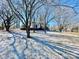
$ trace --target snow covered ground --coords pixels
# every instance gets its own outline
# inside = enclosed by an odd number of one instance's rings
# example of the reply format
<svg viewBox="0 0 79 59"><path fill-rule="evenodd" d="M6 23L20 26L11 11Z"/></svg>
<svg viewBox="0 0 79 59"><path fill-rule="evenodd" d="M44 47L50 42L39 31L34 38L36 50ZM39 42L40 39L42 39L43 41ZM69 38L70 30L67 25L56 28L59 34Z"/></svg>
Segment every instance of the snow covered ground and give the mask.
<svg viewBox="0 0 79 59"><path fill-rule="evenodd" d="M44 32L40 32L32 33L31 31L31 38L26 38L26 32L24 31L17 30L13 31L9 33L5 31L0 31L0 59L79 59L79 39L78 35L77 37L71 35L67 35L63 34L63 35L52 32L47 32L47 34L42 33Z"/></svg>

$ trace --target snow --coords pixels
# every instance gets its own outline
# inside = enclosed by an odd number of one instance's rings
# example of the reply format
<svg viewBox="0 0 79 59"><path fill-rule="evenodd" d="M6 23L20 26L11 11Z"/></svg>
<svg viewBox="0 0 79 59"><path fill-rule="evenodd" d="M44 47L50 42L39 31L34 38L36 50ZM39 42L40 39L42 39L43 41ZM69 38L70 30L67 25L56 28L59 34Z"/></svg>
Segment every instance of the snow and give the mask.
<svg viewBox="0 0 79 59"><path fill-rule="evenodd" d="M40 32L32 33L31 31L31 38L26 38L26 32L24 31L19 30L15 30L9 33L5 31L0 31L0 59L78 59L79 57L79 45L78 41L79 43L79 38L77 37L65 36L64 34L64 36L60 34L54 33L55 32L51 33L53 32L47 32L47 34L42 33L44 32Z"/></svg>

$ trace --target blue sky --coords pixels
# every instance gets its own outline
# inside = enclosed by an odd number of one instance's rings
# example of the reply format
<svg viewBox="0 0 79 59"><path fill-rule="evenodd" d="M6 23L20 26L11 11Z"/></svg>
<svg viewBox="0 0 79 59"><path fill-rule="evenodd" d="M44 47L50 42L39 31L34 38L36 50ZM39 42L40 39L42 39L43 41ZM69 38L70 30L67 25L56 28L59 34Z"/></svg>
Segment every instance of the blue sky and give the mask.
<svg viewBox="0 0 79 59"><path fill-rule="evenodd" d="M79 12L79 0L61 0L61 3L67 5L74 7L74 8L77 12ZM75 6L75 7L74 6Z"/></svg>
<svg viewBox="0 0 79 59"><path fill-rule="evenodd" d="M74 8L74 9L78 14L78 15L74 16L74 20L75 20L79 21L79 5L79 0L60 0L60 2L61 4L70 6ZM56 23L54 22L50 22L49 25L50 26L56 25Z"/></svg>
<svg viewBox="0 0 79 59"><path fill-rule="evenodd" d="M79 0L59 0L61 5L62 4L62 5L67 5L75 8L74 9L76 12L79 13ZM52 21L49 23L49 26L53 26L53 25L56 25L56 22L54 22ZM75 20L79 20L79 15L78 15L75 17ZM51 11L52 14L54 11ZM13 1L16 1L16 0ZM56 0L55 1L56 1ZM57 0L58 1L58 0ZM74 6L75 6L75 7ZM43 8L43 7L42 7ZM69 15L70 16L70 15Z"/></svg>
<svg viewBox="0 0 79 59"><path fill-rule="evenodd" d="M65 5L67 5L75 8L73 9L76 10L77 13L79 13L79 0L60 0L60 4ZM52 26L58 24L55 22L51 21L49 24L49 26ZM79 15L76 16L77 20L79 19ZM74 7L75 5L77 7ZM41 7L42 9L44 8L42 7ZM17 0L15 0L15 1L16 1ZM56 1L57 0L55 0L55 1ZM52 13L53 13L53 12L52 11Z"/></svg>
<svg viewBox="0 0 79 59"><path fill-rule="evenodd" d="M75 8L74 9L78 14L79 12L79 0L60 0L60 3L64 5L67 5ZM57 25L56 24L56 22L51 21L49 24L49 26ZM75 18L74 16L74 20L78 20L79 22L79 13ZM15 1L17 0L12 0ZM1 1L2 1L3 0L1 0ZM6 0L4 0L4 1L5 1ZM56 1L57 0L55 0L55 1ZM75 6L76 7L74 7L74 6Z"/></svg>

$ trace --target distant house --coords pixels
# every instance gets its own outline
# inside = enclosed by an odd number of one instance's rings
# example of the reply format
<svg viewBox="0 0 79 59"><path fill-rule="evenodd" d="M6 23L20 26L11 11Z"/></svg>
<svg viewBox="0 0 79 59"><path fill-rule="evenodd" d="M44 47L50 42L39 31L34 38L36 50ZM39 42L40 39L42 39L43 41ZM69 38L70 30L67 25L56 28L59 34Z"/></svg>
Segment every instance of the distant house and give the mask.
<svg viewBox="0 0 79 59"><path fill-rule="evenodd" d="M40 22L42 23L38 22L40 23L33 22L32 21L31 26L30 28L39 29L44 29L44 23Z"/></svg>
<svg viewBox="0 0 79 59"><path fill-rule="evenodd" d="M74 26L74 24L70 26L68 26L67 31L68 32L79 32L79 23L75 24Z"/></svg>
<svg viewBox="0 0 79 59"><path fill-rule="evenodd" d="M79 32L79 22L77 25L76 23L74 27L72 27L71 32Z"/></svg>
<svg viewBox="0 0 79 59"><path fill-rule="evenodd" d="M79 32L79 27L75 27L71 29L71 32Z"/></svg>

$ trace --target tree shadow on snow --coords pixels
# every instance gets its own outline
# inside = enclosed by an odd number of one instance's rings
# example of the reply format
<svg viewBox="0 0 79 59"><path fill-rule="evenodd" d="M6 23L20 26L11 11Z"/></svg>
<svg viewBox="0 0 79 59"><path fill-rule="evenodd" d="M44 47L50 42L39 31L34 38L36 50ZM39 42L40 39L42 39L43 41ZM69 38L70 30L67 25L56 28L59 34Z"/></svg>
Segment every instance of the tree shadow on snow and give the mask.
<svg viewBox="0 0 79 59"><path fill-rule="evenodd" d="M68 57L69 55L75 57L75 58L79 59L79 53L75 53L74 51L72 51L73 50L72 47L64 45L65 47L63 47L55 43L50 44L48 41L45 41L45 40L39 40L43 38L39 38L39 37L31 37L32 39L35 40L37 43L39 43L48 47L48 48L50 48L51 50L59 54L60 55L65 58L64 59L68 59ZM68 49L70 49L69 51ZM65 48L65 49L64 48ZM71 49L70 48L71 48ZM72 50L71 50L72 49Z"/></svg>
<svg viewBox="0 0 79 59"><path fill-rule="evenodd" d="M73 47L67 45L63 45L56 43L52 42L51 44L50 42L45 40L44 38L36 37L32 37L30 38L36 42L48 47L49 48L53 51L60 55L61 56L65 59L68 59L68 56L72 56L76 58L77 59L79 59L79 52L78 54L79 50L79 49L77 49ZM24 56L25 55L20 56L16 50L15 46L14 45L16 41L16 36L18 35L19 36L23 36L24 37L25 36L26 37L26 35L19 33L14 32L10 32L13 36L14 37L14 41L11 45L13 46L14 50L15 51L17 56L20 58ZM75 50L78 51L76 54ZM27 38L24 38L25 39L27 40ZM25 50L27 48L23 49ZM22 59L24 59L23 57ZM24 51L23 51L23 52L24 52Z"/></svg>

